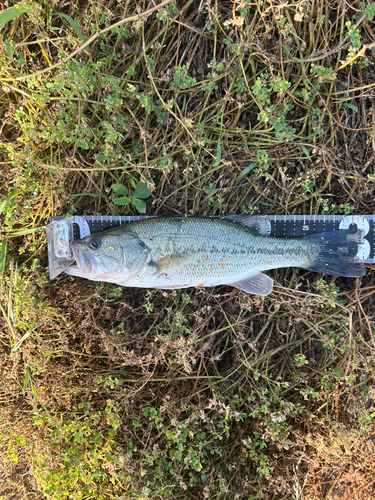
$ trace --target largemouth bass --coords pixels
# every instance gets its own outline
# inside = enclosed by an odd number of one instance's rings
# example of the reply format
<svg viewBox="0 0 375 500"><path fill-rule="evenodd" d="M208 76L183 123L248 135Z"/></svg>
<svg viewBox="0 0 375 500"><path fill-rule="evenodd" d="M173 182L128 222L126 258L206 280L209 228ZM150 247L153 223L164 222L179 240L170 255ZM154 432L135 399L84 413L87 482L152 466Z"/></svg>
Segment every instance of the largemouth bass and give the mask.
<svg viewBox="0 0 375 500"><path fill-rule="evenodd" d="M76 264L65 270L68 274L130 287L173 289L192 287L211 287L224 284L233 286L250 293L267 296L273 289L273 280L261 271L285 267L299 267L318 272L337 276L356 277L365 275L365 268L357 256L358 247L363 241L362 232L345 229L289 239L268 236L261 217L254 224L254 218L244 215L218 218L166 216L133 222L77 240L71 244Z"/></svg>

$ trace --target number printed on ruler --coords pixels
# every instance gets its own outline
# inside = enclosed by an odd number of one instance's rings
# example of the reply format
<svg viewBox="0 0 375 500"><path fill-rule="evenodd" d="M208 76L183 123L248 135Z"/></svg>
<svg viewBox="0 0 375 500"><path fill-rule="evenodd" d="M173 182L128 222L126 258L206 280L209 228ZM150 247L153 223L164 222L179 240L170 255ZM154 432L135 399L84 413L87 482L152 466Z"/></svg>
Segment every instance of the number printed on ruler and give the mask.
<svg viewBox="0 0 375 500"><path fill-rule="evenodd" d="M365 217L361 216L348 216L343 218L339 225L339 229L348 229L351 224L355 224L358 230L362 231L362 235L363 239L370 231L370 226L368 221ZM358 250L357 255L363 262L369 257L371 249L369 241L365 238L362 245L358 246Z"/></svg>

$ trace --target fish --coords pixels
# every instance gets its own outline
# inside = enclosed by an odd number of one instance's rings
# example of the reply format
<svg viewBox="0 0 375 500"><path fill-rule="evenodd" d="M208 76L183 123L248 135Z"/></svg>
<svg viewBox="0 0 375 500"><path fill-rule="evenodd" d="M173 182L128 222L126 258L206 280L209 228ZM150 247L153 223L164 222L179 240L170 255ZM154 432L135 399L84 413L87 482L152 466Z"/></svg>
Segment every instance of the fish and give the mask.
<svg viewBox="0 0 375 500"><path fill-rule="evenodd" d="M361 230L344 229L292 238L282 238L269 235L270 229L268 220L261 216L233 215L224 217L170 216L154 217L132 222L82 238L71 243L72 252L76 263L64 271L69 275L83 277L90 280L107 282L127 287L166 289L178 289L192 287L213 287L219 285L229 285L252 294L266 296L273 291L273 280L262 271L288 267L297 267L334 276L359 277L365 274L366 268L356 254L363 243L363 235Z"/></svg>

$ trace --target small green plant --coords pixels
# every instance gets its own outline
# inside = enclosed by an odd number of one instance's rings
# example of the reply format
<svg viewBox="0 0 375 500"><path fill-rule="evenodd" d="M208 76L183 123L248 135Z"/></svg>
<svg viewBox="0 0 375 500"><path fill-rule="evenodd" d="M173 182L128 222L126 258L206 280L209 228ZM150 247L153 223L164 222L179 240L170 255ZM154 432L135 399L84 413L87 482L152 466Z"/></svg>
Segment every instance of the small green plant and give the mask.
<svg viewBox="0 0 375 500"><path fill-rule="evenodd" d="M286 37L292 33L293 32L293 28L292 24L287 21L286 17L282 16L276 21L276 25L279 30L280 34L284 37Z"/></svg>
<svg viewBox="0 0 375 500"><path fill-rule="evenodd" d="M196 79L188 75L188 67L185 65L181 66L176 66L174 69L174 74L172 82L170 84L170 88L174 90L184 90L196 84Z"/></svg>
<svg viewBox="0 0 375 500"><path fill-rule="evenodd" d="M210 91L217 90L218 88L218 87L214 81L208 82L206 82L203 86L203 90L206 91Z"/></svg>
<svg viewBox="0 0 375 500"><path fill-rule="evenodd" d="M311 66L310 73L317 79L318 83L322 83L335 81L336 77L336 75L332 69L333 68L329 68L312 64Z"/></svg>
<svg viewBox="0 0 375 500"><path fill-rule="evenodd" d="M252 90L255 96L257 96L260 102L263 106L270 103L270 101L271 89L267 86L270 76L267 72L263 74L257 78L255 83L252 87Z"/></svg>
<svg viewBox="0 0 375 500"><path fill-rule="evenodd" d="M255 83L252 87L252 91L257 98L260 111L258 115L258 121L266 124L270 123L273 127L275 132L275 136L278 141L293 141L296 136L296 129L288 124L287 119L288 113L294 109L294 104L291 103L291 99L285 92L292 84L280 76L273 76L269 73L265 73L256 79ZM273 94L278 94L278 99L273 102Z"/></svg>
<svg viewBox="0 0 375 500"><path fill-rule="evenodd" d="M274 470L269 465L269 458L266 454L261 451L266 448L267 448L267 444L257 436L252 439L242 440L245 448L245 456L248 456L257 466L257 473L265 475L270 473Z"/></svg>
<svg viewBox="0 0 375 500"><path fill-rule="evenodd" d="M161 156L157 165L157 168L161 170L166 174L170 172L173 168L173 161L171 157L167 155L165 146L163 146L162 151L163 155Z"/></svg>
<svg viewBox="0 0 375 500"><path fill-rule="evenodd" d="M326 199L319 197L317 201L319 205L321 205L323 214L332 214L330 215L339 214L343 214L348 215L352 213L355 209L355 207L349 203L336 205L337 204L332 203L332 204Z"/></svg>
<svg viewBox="0 0 375 500"><path fill-rule="evenodd" d="M153 292L152 290L147 290L146 295L146 299L144 304L143 305L145 308L148 316L152 314L154 310L154 306L153 299L154 299Z"/></svg>
<svg viewBox="0 0 375 500"><path fill-rule="evenodd" d="M307 360L305 355L303 354L297 354L294 358L297 367L302 367L308 364L308 360Z"/></svg>
<svg viewBox="0 0 375 500"><path fill-rule="evenodd" d="M250 163L238 176L236 180L240 180L242 178L246 176L255 168L254 172L258 175L264 177L268 180L272 179L267 172L271 163L271 160L267 152L262 150L258 150L254 162Z"/></svg>
<svg viewBox="0 0 375 500"><path fill-rule="evenodd" d="M349 21L345 23L347 28L348 28L347 35L350 39L353 48L357 50L361 48L361 38L360 33L358 28Z"/></svg>
<svg viewBox="0 0 375 500"><path fill-rule="evenodd" d="M158 10L156 16L160 21L166 21L171 17L175 15L179 12L175 2L172 2L165 7L166 8L160 9Z"/></svg>
<svg viewBox="0 0 375 500"><path fill-rule="evenodd" d="M375 17L375 4L373 3L368 3L365 8L364 10L364 14L366 17L367 21L372 21ZM363 10L364 5L361 1L360 5Z"/></svg>
<svg viewBox="0 0 375 500"><path fill-rule="evenodd" d="M213 76L217 75L223 72L225 66L224 65L222 62L218 62L216 59L212 59L210 63L206 64L208 68L212 68Z"/></svg>
<svg viewBox="0 0 375 500"><path fill-rule="evenodd" d="M245 92L247 88L246 83L243 77L242 77L238 79L234 86L235 90L241 93Z"/></svg>
<svg viewBox="0 0 375 500"><path fill-rule="evenodd" d="M328 300L327 304L331 307L336 307L336 304L340 304L341 302L339 295L340 290L338 286L333 283L328 284L323 278L319 278L316 283L316 288L322 296L326 297Z"/></svg>
<svg viewBox="0 0 375 500"><path fill-rule="evenodd" d="M122 184L116 184L111 186L111 188L115 194L121 196L118 198L114 198L113 202L117 205L122 206L129 208L134 208L140 213L146 213L146 202L143 200L147 198L152 194L146 183L142 182L135 184L135 180L131 179L129 181L134 189L134 193L129 196L129 190Z"/></svg>

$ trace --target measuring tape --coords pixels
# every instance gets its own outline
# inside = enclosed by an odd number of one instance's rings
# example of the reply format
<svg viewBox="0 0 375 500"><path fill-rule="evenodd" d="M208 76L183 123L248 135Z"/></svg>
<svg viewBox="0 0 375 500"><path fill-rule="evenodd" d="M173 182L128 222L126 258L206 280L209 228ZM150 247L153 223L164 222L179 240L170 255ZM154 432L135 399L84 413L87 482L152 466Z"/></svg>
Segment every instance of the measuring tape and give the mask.
<svg viewBox="0 0 375 500"><path fill-rule="evenodd" d="M279 237L300 237L309 234L320 233L342 229L347 229L353 225L362 232L364 239L364 244L359 246L357 256L365 263L375 263L375 215L268 215L262 216L254 215L254 222L262 218L263 226L267 228L267 235ZM53 279L70 266L74 261L70 247L71 241L128 223L140 220L154 216L74 216L66 218L57 216L50 218L50 222L47 226L47 237L49 268L50 279Z"/></svg>

